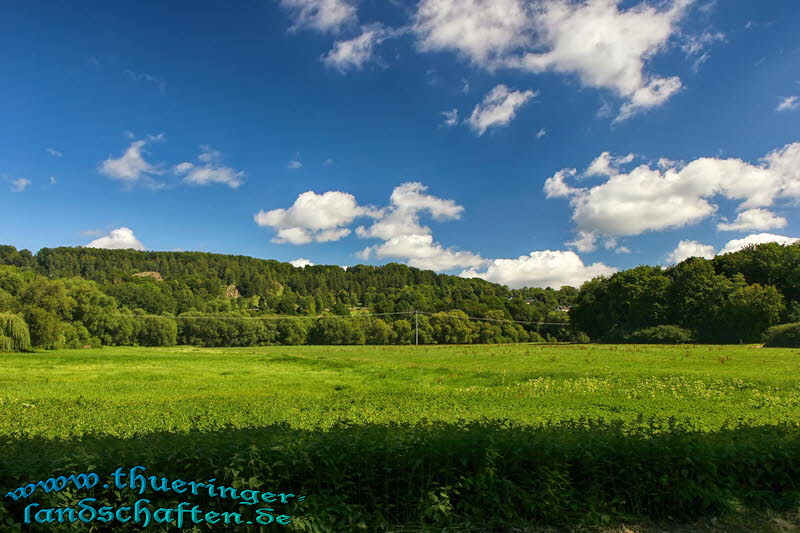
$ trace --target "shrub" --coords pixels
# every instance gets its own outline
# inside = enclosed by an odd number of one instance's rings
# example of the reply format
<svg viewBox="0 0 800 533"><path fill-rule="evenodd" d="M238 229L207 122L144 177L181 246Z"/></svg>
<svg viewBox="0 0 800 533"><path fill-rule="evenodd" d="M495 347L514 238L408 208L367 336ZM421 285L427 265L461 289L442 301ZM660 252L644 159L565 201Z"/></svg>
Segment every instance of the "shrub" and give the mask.
<svg viewBox="0 0 800 533"><path fill-rule="evenodd" d="M609 525L609 521L656 520L691 520L723 514L737 507L784 511L795 509L800 493L800 442L795 425L738 427L707 434L689 431L678 423L666 432L653 428L630 434L624 427L595 420L575 420L533 428L500 423L405 425L343 425L324 430L297 430L280 425L249 429L224 429L184 434L164 432L129 439L87 436L78 440L0 438L0 485L7 490L58 474L109 473L121 466L143 465L147 475L202 481L214 478L217 485L307 495L306 500L276 507L294 517L292 531L510 531L528 526ZM47 493L38 490L34 500L6 501L0 508L0 523L6 531L56 531L86 531L85 524L21 524L25 506L34 501L43 508L70 506L90 495L71 486L62 491ZM128 489L98 491L93 494L102 505L129 506L138 498L150 498L152 508L176 506L175 494L149 490L144 497ZM253 513L234 499L200 494L182 497L204 509ZM174 526L154 523L147 531L175 531ZM138 531L142 528L116 524L114 531ZM235 531L264 531L243 526ZM99 525L94 531L113 530Z"/></svg>
<svg viewBox="0 0 800 533"><path fill-rule="evenodd" d="M765 347L790 347L795 348L800 347L800 322L796 322L770 327L765 333L763 337Z"/></svg>
<svg viewBox="0 0 800 533"><path fill-rule="evenodd" d="M692 331L675 325L661 325L653 327L637 330L628 337L629 342L645 344L686 344L694 341L694 335Z"/></svg>

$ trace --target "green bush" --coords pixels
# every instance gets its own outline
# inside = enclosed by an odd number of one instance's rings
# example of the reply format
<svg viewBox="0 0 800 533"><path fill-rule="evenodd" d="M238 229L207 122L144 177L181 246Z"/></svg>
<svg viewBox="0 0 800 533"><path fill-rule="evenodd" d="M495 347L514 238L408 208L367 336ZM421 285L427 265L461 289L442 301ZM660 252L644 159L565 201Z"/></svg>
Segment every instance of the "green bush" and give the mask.
<svg viewBox="0 0 800 533"><path fill-rule="evenodd" d="M796 322L770 327L765 333L763 337L763 342L766 347L786 347L795 348L800 347L800 322Z"/></svg>
<svg viewBox="0 0 800 533"><path fill-rule="evenodd" d="M694 342L694 335L692 331L675 325L662 325L638 330L628 336L628 342L643 344L685 344Z"/></svg>
<svg viewBox="0 0 800 533"><path fill-rule="evenodd" d="M294 517L293 530L314 532L423 530L430 531L507 531L528 526L608 525L609 521L658 520L686 520L722 514L740 505L750 508L784 510L795 508L800 500L800 440L795 426L736 427L709 434L690 432L677 423L632 434L619 425L579 419L541 427L521 427L499 422L460 424L338 426L325 431L294 430L284 426L183 434L165 433L144 435L135 439L104 437L65 441L42 439L0 440L0 485L8 490L57 475L97 472L104 479L118 467L145 466L148 474L187 481L215 479L217 485L307 496L303 502L271 506ZM154 507L176 505L176 494L148 492L143 496L124 490L76 490L72 487L57 493L38 493L32 498L0 504L0 523L5 531L21 531L23 508L31 500L44 507L73 506L79 498L96 497L103 505L122 506L145 496ZM239 512L252 517L254 509L225 498L213 498L202 494L179 497L206 510ZM58 528L56 524L27 526L23 531L86 530L86 524L77 523ZM137 525L113 522L105 526L96 523L94 531L138 531ZM171 531L170 526L154 524L147 531ZM257 526L240 526L237 531L258 531Z"/></svg>

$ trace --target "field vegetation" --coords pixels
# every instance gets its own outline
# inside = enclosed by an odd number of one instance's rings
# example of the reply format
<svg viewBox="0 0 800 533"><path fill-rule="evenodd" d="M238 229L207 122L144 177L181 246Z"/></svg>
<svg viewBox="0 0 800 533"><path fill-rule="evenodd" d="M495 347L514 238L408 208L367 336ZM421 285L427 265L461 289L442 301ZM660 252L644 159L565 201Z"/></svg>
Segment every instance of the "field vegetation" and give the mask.
<svg viewBox="0 0 800 533"><path fill-rule="evenodd" d="M9 488L59 473L89 471L110 472L122 465L144 464L151 472L173 478L216 479L241 488L275 487L309 497L286 511L296 517L292 527L303 531L497 530L546 524L599 526L642 521L685 522L750 509L788 514L800 504L800 352L795 349L754 349L746 346L574 345L516 344L485 346L150 348L119 347L1 355L0 436L5 452L0 460L0 484ZM196 502L214 510L238 506L205 497ZM20 504L6 505L6 524L18 524ZM134 497L126 492L99 495L121 504ZM64 502L77 495L66 490L61 496Z"/></svg>
<svg viewBox="0 0 800 533"><path fill-rule="evenodd" d="M0 245L0 487L10 490L49 477L143 465L153 475L202 481L212 478L228 486L308 495L283 510L294 517L291 528L300 531L510 531L552 526L620 528L623 523L699 524L721 516L724 524L752 524L755 516L797 521L800 498L800 244L781 246L772 242L708 260L694 257L668 268L643 266L585 282L581 287L511 289L479 279L466 279L397 265L294 267L287 263L231 255L76 248L41 249L37 254ZM139 497L129 491L68 490L37 495L37 503L59 507L91 495L118 507ZM5 500L0 507L0 530L20 531L24 502ZM239 502L199 495L191 501L213 511L247 511ZM137 525L95 524L89 530L137 530ZM176 505L174 496L149 495L154 505ZM48 525L33 530L86 529L82 524Z"/></svg>

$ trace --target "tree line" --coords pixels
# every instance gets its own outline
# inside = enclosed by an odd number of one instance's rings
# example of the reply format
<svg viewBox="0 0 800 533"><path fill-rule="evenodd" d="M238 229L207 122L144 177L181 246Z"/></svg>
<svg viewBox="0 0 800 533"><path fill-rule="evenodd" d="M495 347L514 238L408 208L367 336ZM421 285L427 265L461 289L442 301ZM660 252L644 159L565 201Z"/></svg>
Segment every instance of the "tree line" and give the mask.
<svg viewBox="0 0 800 533"><path fill-rule="evenodd" d="M287 263L241 256L191 252L148 252L78 248L43 249L36 253L0 245L0 350L111 345L168 345L243 346L285 344L404 344L418 341L422 344L477 343L542 341L659 342L698 342L721 343L756 342L771 325L800 321L800 244L784 246L769 242L712 259L690 258L673 267L641 266L586 282L580 287L510 289L481 279L467 279L392 263L382 266L317 266L295 267ZM568 326L549 324L571 322Z"/></svg>
<svg viewBox="0 0 800 533"><path fill-rule="evenodd" d="M694 257L668 268L643 266L620 272L608 277L599 277L583 284L568 314L575 327L587 333L592 340L609 342L644 341L650 338L673 339L685 342L722 343L757 342L771 325L800 322L800 243L784 246L776 243L768 243L748 247L740 251L719 256L710 260Z"/></svg>
<svg viewBox="0 0 800 533"><path fill-rule="evenodd" d="M284 344L395 344L478 343L579 340L586 338L569 327L542 323L569 322L565 310L578 294L574 288L513 290L481 280L460 278L393 264L377 267L361 265L346 269L336 266L295 267L287 263L240 256L187 252L147 252L77 248L42 249L36 254L0 245L0 284L0 350L25 346L48 349L100 345L156 345L191 344L211 346L242 346ZM23 324L28 330L29 341L23 342L19 335Z"/></svg>

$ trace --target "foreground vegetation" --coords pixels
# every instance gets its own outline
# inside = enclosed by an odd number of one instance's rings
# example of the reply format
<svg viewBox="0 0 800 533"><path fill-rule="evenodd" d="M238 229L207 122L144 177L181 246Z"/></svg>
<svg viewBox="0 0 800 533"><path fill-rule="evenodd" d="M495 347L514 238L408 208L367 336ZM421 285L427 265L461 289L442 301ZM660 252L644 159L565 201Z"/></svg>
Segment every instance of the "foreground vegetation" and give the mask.
<svg viewBox="0 0 800 533"><path fill-rule="evenodd" d="M183 479L217 479L244 489L273 487L309 497L285 510L296 517L293 528L305 531L395 530L422 527L430 530L571 524L601 525L635 521L689 521L747 507L787 514L800 507L800 351L791 349L752 349L747 346L531 345L393 347L121 348L0 355L0 447L0 486L9 489L40 478L86 471L110 472L122 465L144 464L154 474ZM236 505L197 496L190 500L213 510L238 509ZM129 492L98 491L97 497L119 503L133 499ZM20 503L5 503L9 529L19 524ZM74 500L76 492L38 498L37 502Z"/></svg>

